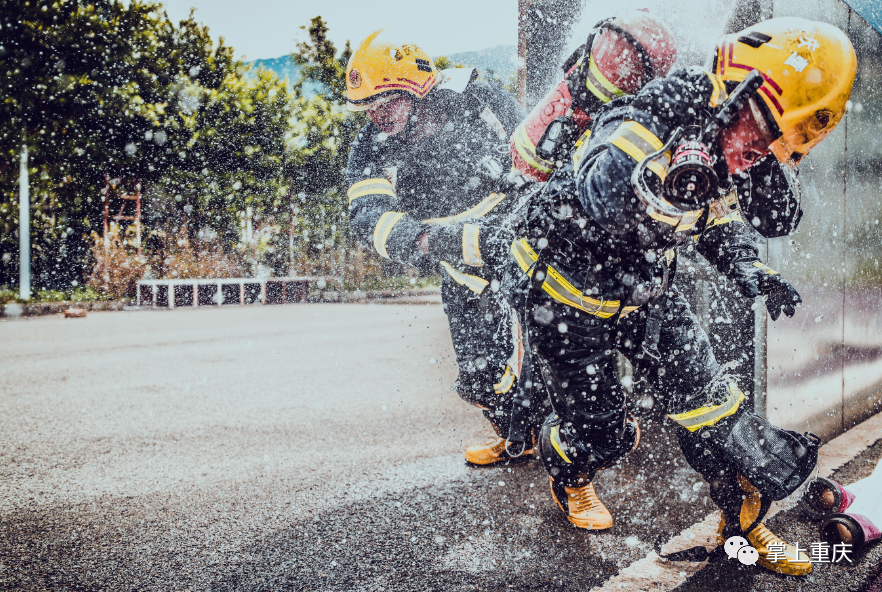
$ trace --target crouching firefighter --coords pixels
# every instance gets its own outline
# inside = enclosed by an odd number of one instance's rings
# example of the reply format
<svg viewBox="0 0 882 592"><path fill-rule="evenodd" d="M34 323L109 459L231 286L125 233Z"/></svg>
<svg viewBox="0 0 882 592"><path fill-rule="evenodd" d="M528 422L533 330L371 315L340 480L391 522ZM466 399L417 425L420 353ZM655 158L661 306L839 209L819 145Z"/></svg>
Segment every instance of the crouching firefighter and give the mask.
<svg viewBox="0 0 882 592"><path fill-rule="evenodd" d="M555 500L573 524L590 529L610 528L613 519L596 495L592 483L599 470L618 461L637 445L640 431L626 409L625 394L616 374L615 351L625 355L656 392L669 418L676 423L680 446L689 464L708 481L711 497L722 511L717 542L735 535L744 536L760 553L759 563L772 571L798 575L812 571L807 556L786 544L785 559L770 558L769 545L779 539L761 523L772 501L785 498L805 481L817 461L818 438L781 429L748 410L747 398L725 367L717 363L707 336L672 281L676 268L675 247L691 239L700 253L740 286L744 295L764 295L771 315L793 314L800 297L759 259L745 220L767 239L792 233L802 215L792 176L783 165L793 168L841 121L856 72L856 55L846 35L831 25L794 18L768 20L720 40L712 73L696 68L680 70L649 84L635 95L612 102L598 112L591 135L573 152L573 158L549 182L527 215L527 235L511 245L513 260L503 286L511 302L522 312L532 353L551 394L554 411L543 425L539 444Z"/></svg>
<svg viewBox="0 0 882 592"><path fill-rule="evenodd" d="M346 175L351 227L361 242L386 259L438 271L442 277L442 299L460 372L455 388L464 400L482 409L497 437L466 450L466 460L475 464L490 464L511 458L506 446L522 357L517 318L498 290L501 277L485 261L506 259L509 240L499 243L477 225L508 214L524 179L507 177L511 166L507 140L525 114L513 97L499 85L477 82L474 69L437 70L430 57L417 46L383 41L378 30L361 43L347 63L347 105L351 111L366 111L370 119L352 144ZM528 435L520 453L532 453L532 436L549 410L536 407L520 415L519 428Z"/></svg>

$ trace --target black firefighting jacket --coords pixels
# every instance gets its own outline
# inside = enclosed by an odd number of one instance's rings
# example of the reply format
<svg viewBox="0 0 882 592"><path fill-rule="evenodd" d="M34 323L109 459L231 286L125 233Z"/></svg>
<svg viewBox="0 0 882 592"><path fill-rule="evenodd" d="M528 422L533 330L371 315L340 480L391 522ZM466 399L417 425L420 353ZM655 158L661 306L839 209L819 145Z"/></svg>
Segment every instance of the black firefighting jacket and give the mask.
<svg viewBox="0 0 882 592"><path fill-rule="evenodd" d="M739 202L757 204L760 199L776 208L756 211L766 220L750 220L754 226L773 229L766 235L785 234L794 230L802 211L780 166L769 157L738 178L731 179L721 156L715 168L727 189L715 203L677 218L654 213L650 214L635 194L630 181L633 169L645 156L659 150L676 127L698 124L725 99L726 91L720 79L700 69L677 70L664 79L653 81L636 95L614 101L599 111L591 135L573 152L573 161L555 176L528 215L527 237L511 246L513 255L523 270L529 273L540 249L550 248L543 289L559 301L607 319L620 309L625 315L660 293L673 280L675 248L692 239L699 252L748 294L757 273L776 274L759 260L756 237L738 210ZM647 170L647 183L658 195L665 163L661 162Z"/></svg>
<svg viewBox="0 0 882 592"><path fill-rule="evenodd" d="M413 124L395 136L387 137L371 122L362 129L353 143L346 172L351 226L360 241L384 257L400 262L414 264L425 263L417 245L417 237L429 231L430 260L450 271L464 265L481 266L481 240L479 227L461 222L506 211L515 198L513 188L504 180L511 167L507 139L526 114L512 95L498 85L474 81L473 73L465 88L458 91L443 86L433 89L423 101L435 120L441 123L439 131L430 136L413 141ZM446 236L452 232L459 236Z"/></svg>

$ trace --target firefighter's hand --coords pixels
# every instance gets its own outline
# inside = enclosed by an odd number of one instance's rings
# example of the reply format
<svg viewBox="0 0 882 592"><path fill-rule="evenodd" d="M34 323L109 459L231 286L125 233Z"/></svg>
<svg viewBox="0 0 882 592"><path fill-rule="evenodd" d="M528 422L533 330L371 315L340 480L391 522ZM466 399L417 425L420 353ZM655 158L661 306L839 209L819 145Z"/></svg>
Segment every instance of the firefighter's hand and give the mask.
<svg viewBox="0 0 882 592"><path fill-rule="evenodd" d="M779 275L770 275L765 278L760 287L760 291L765 297L766 307L773 321L778 319L782 312L788 317L792 317L795 313L797 305L802 302L800 295L791 284L782 279Z"/></svg>
<svg viewBox="0 0 882 592"><path fill-rule="evenodd" d="M421 252L427 255L429 254L429 233L427 232L419 236L417 240L417 246Z"/></svg>

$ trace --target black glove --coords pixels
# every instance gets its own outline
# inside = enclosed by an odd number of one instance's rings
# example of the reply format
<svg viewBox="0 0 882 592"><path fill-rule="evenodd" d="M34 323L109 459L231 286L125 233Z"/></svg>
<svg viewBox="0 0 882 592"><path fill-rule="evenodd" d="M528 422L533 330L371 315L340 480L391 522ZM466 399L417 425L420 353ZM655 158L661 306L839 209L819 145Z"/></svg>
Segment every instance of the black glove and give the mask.
<svg viewBox="0 0 882 592"><path fill-rule="evenodd" d="M484 269L484 273L492 273L502 277L502 271L509 258L510 245L516 238L514 233L508 228L503 226L484 226L475 221L471 222L433 226L429 232L429 250L432 261L436 263L443 260L453 265L464 265ZM474 248L476 239L478 248ZM475 265L479 260L481 265ZM466 249L467 244L470 248Z"/></svg>
<svg viewBox="0 0 882 592"><path fill-rule="evenodd" d="M766 296L765 303L768 311L773 321L778 319L782 311L787 317L791 317L795 314L796 306L803 301L799 294L791 284L782 279L779 274L771 275L765 273L765 277L761 278L760 283L760 293Z"/></svg>

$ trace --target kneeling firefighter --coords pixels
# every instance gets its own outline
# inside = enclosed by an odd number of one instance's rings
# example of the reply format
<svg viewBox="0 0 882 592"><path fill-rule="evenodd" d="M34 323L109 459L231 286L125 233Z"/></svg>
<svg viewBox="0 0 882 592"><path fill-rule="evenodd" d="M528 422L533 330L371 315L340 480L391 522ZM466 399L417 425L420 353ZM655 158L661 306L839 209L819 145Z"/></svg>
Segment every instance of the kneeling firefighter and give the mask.
<svg viewBox="0 0 882 592"><path fill-rule="evenodd" d="M353 142L346 171L351 227L362 243L386 259L438 271L442 276L442 299L460 372L455 388L464 400L483 409L498 436L490 445L469 448L465 459L476 464L487 464L508 458L504 452L512 398L517 389L520 357L517 318L498 291L499 279L484 262L496 250L506 251L507 245L497 245L473 223L508 214L518 186L506 177L511 165L506 141L525 114L512 95L498 85L475 81L477 73L470 68L438 71L430 57L416 45L385 41L377 30L357 47L347 65L347 105L351 111L365 111L370 119ZM537 409L536 416L527 419L536 427L547 412Z"/></svg>
<svg viewBox="0 0 882 592"><path fill-rule="evenodd" d="M680 69L633 95L610 103L597 114L592 133L583 139L568 163L550 180L527 214L527 236L510 245L514 261L503 283L504 292L523 314L532 353L549 389L554 410L541 430L540 451L550 476L553 497L572 523L585 528L609 528L613 519L597 497L592 482L599 470L618 461L635 447L640 433L625 407L625 395L616 372L615 351L623 353L653 388L674 423L686 461L709 482L711 499L722 509L718 540L744 535L760 554L759 563L772 571L799 575L812 571L807 556L786 545L785 559L770 556L769 545L779 539L761 523L772 501L788 496L809 476L817 460L818 438L780 429L745 408L746 397L726 368L717 364L707 336L672 281L676 268L675 248L688 239L720 272L734 280L745 295L764 295L771 315L794 314L798 295L778 274L760 262L746 221L768 239L794 231L802 215L794 180L781 164L794 168L842 119L856 72L856 56L847 36L831 25L794 18L768 20L720 40L712 73L698 68Z"/></svg>

